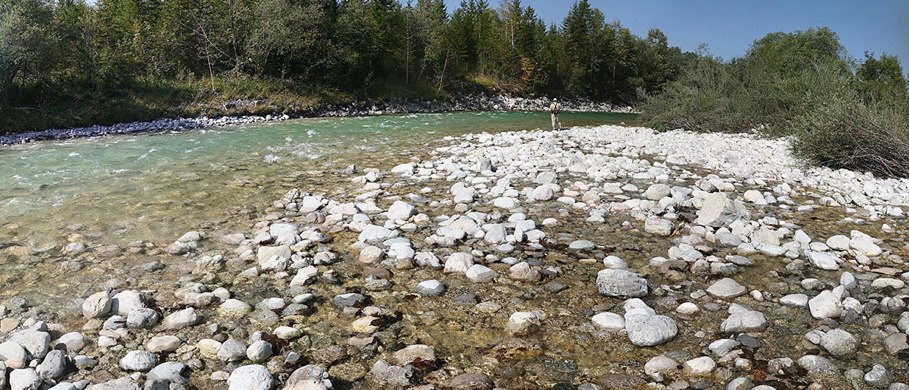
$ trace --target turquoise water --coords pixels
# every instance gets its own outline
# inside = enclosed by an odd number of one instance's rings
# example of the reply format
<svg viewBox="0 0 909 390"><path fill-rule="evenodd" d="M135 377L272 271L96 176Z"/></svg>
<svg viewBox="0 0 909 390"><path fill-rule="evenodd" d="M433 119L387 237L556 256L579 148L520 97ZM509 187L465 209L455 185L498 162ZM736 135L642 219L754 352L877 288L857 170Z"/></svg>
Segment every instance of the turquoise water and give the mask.
<svg viewBox="0 0 909 390"><path fill-rule="evenodd" d="M446 136L475 132L490 132L548 127L549 114L536 112L464 112L454 113L293 120L285 122L202 130L81 139L10 146L0 150L0 274L16 274L5 271L69 260L94 265L101 250L115 244L134 253L143 253L143 248L162 247L191 229L248 230L255 217L290 188L328 195L350 176L337 173L349 164L387 169L431 148ZM564 113L561 121L567 126L628 122L637 121L635 114ZM68 243L83 244L88 250L77 255L63 251ZM14 280L0 280L0 285L9 285ZM16 292L8 289L6 295Z"/></svg>

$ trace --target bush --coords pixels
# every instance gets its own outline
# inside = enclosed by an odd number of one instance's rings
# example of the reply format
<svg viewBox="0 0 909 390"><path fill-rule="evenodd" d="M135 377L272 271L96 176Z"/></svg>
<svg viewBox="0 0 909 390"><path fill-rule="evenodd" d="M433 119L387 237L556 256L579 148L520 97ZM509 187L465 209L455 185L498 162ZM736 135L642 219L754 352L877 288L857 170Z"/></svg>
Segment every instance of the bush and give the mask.
<svg viewBox="0 0 909 390"><path fill-rule="evenodd" d="M795 136L792 141L791 146L796 155L816 164L836 169L842 168L873 172L876 176L893 177L909 177L909 111L904 107L864 102L854 89L846 87L813 101L812 108L790 121L787 131Z"/></svg>

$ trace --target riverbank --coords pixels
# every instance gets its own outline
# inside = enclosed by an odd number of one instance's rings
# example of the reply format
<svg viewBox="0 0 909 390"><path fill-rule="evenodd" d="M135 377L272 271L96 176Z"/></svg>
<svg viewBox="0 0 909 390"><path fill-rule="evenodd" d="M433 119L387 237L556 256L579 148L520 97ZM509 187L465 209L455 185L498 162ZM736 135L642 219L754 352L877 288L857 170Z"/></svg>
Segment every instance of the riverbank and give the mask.
<svg viewBox="0 0 909 390"><path fill-rule="evenodd" d="M245 229L225 232L215 227L188 232L175 241L140 245L159 261L145 265L147 276L183 275L154 285L111 279L112 291L90 290L66 310L70 314L48 325L24 300L5 304L5 340L29 349L23 362L6 360L16 384L68 381L92 390L185 387L238 390L412 388L430 389L555 388L700 388L767 389L863 387L905 389L909 374L904 358L907 351L907 224L902 211L909 206L909 180L882 180L846 170L807 169L789 154L786 140L737 135L658 132L643 128L602 126L554 131L524 131L447 137L425 154L403 153L398 165L386 170L358 164L333 172L343 183L334 188L312 186L277 165L274 172L295 189L269 188L284 193ZM105 261L88 265L104 271Z"/></svg>
<svg viewBox="0 0 909 390"><path fill-rule="evenodd" d="M481 94L479 95L466 95L447 100L394 99L382 102L356 102L344 105L325 104L277 114L257 115L209 115L192 118L158 119L160 120L123 123L106 126L99 125L64 129L52 129L15 133L0 134L0 145L18 144L39 141L56 140L117 134L129 134L147 132L168 131L242 125L301 118L336 117L467 111L491 111L502 110L525 111L547 111L550 103L549 98L528 98ZM632 107L620 107L607 103L600 103L584 100L561 101L564 111L593 112L637 113ZM225 112L263 104L263 101L249 100L236 100L223 103L220 108Z"/></svg>

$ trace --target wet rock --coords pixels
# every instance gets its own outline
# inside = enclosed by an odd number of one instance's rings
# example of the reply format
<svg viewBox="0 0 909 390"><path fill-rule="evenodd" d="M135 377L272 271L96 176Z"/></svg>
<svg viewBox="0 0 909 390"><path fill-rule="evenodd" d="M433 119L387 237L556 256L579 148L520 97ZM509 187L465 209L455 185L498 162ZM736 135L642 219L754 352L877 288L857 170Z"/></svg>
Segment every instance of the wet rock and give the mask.
<svg viewBox="0 0 909 390"><path fill-rule="evenodd" d="M266 367L259 365L247 365L236 368L230 375L227 381L229 387L228 390L271 390L273 386L273 377Z"/></svg>
<svg viewBox="0 0 909 390"><path fill-rule="evenodd" d="M645 222L644 228L645 232L653 234L659 236L668 236L672 234L674 226L672 222L668 220L654 217L649 217Z"/></svg>
<svg viewBox="0 0 909 390"><path fill-rule="evenodd" d="M748 291L747 289L736 281L730 278L725 278L713 283L707 290L707 292L716 297L721 298L733 298L741 295Z"/></svg>
<svg viewBox="0 0 909 390"><path fill-rule="evenodd" d="M647 384L645 383L647 382L635 376L619 374L606 374L598 379L598 383L606 389L637 389ZM598 386L594 387L587 386L586 388L578 387L579 390L598 390L603 389Z"/></svg>
<svg viewBox="0 0 909 390"><path fill-rule="evenodd" d="M311 364L300 368L294 371L287 380L285 389L298 390L320 390L329 389L333 387L332 383L329 379L329 375L322 367Z"/></svg>
<svg viewBox="0 0 909 390"><path fill-rule="evenodd" d="M366 242L372 244L377 244L397 236L399 232L381 226L371 225L367 225L360 234L358 238L359 241Z"/></svg>
<svg viewBox="0 0 909 390"><path fill-rule="evenodd" d="M617 314L608 312L603 312L593 316L591 319L596 328L605 331L616 332L625 329L625 321L623 317Z"/></svg>
<svg viewBox="0 0 909 390"><path fill-rule="evenodd" d="M513 335L520 335L528 333L531 327L539 323L543 316L542 312L536 312L524 311L522 312L514 312L509 318L505 326L506 332Z"/></svg>
<svg viewBox="0 0 909 390"><path fill-rule="evenodd" d="M243 316L250 313L252 311L252 307L248 304L242 301L235 299L228 299L222 303L219 307L219 311L223 314L229 316Z"/></svg>
<svg viewBox="0 0 909 390"><path fill-rule="evenodd" d="M577 240L569 243L569 249L573 250L582 251L591 250L595 248L595 244L588 240Z"/></svg>
<svg viewBox="0 0 909 390"><path fill-rule="evenodd" d="M629 339L634 346L643 347L649 347L663 344L673 339L678 334L678 328L675 322L670 318L666 316L654 314L652 310L644 305L644 309L629 310L626 302L625 326Z"/></svg>
<svg viewBox="0 0 909 390"><path fill-rule="evenodd" d="M124 371L147 371L153 368L158 360L153 353L146 351L138 350L136 351L131 351L128 353L120 360L119 365Z"/></svg>
<svg viewBox="0 0 909 390"><path fill-rule="evenodd" d="M887 337L883 341L883 345L887 352L894 355L906 350L909 350L909 342L907 342L907 335L904 333L894 333Z"/></svg>
<svg viewBox="0 0 909 390"><path fill-rule="evenodd" d="M492 390L495 386L494 382L489 377L484 374L476 373L464 373L453 378L449 383L449 387L453 390Z"/></svg>
<svg viewBox="0 0 909 390"><path fill-rule="evenodd" d="M875 364L872 369L872 370L865 374L863 378L866 384L875 388L887 388L891 383L892 379L890 374L885 367L879 364Z"/></svg>
<svg viewBox="0 0 909 390"><path fill-rule="evenodd" d="M389 388L399 388L409 386L411 383L412 369L392 365L383 360L379 360L371 367L370 374L375 382L386 386Z"/></svg>
<svg viewBox="0 0 909 390"><path fill-rule="evenodd" d="M686 376L704 376L713 372L716 367L716 363L712 358L705 356L695 358L687 361L683 364L682 371Z"/></svg>
<svg viewBox="0 0 909 390"><path fill-rule="evenodd" d="M333 305L341 309L349 307L361 307L367 304L367 298L361 294L355 293L347 293L335 296L331 301Z"/></svg>
<svg viewBox="0 0 909 390"><path fill-rule="evenodd" d="M750 332L755 331L763 331L768 325L767 321L763 313L751 310L743 310L731 314L721 325L721 330L726 333Z"/></svg>
<svg viewBox="0 0 909 390"><path fill-rule="evenodd" d="M808 295L802 294L790 294L780 298L779 303L785 306L802 308L807 307L809 299Z"/></svg>
<svg viewBox="0 0 909 390"><path fill-rule="evenodd" d="M827 359L821 356L813 355L805 355L798 359L797 362L800 366L813 375L829 375L837 372L836 367Z"/></svg>
<svg viewBox="0 0 909 390"><path fill-rule="evenodd" d="M478 264L474 264L466 271L466 275L468 279L475 283L481 283L493 280L497 274L495 271L485 266Z"/></svg>
<svg viewBox="0 0 909 390"><path fill-rule="evenodd" d="M641 297L647 295L649 286L647 280L639 274L625 270L611 269L605 269L598 272L596 283L599 293L606 296L619 297Z"/></svg>
<svg viewBox="0 0 909 390"><path fill-rule="evenodd" d="M417 360L424 362L431 362L436 360L434 348L421 344L417 344L415 345L411 345L395 352L393 356L397 363L402 366L409 364Z"/></svg>
<svg viewBox="0 0 909 390"><path fill-rule="evenodd" d="M428 280L420 283L416 286L414 290L418 293L425 296L435 296L440 295L445 292L445 287L442 283L437 280Z"/></svg>
<svg viewBox="0 0 909 390"><path fill-rule="evenodd" d="M843 329L834 329L827 332L821 339L820 345L833 356L842 358L851 356L855 353L858 347L858 342L853 335Z"/></svg>
<svg viewBox="0 0 909 390"><path fill-rule="evenodd" d="M695 222L701 225L716 227L728 226L732 223L738 220L748 220L750 217L750 212L740 202L731 200L721 193L711 193L706 197L700 210L697 212L698 218Z"/></svg>

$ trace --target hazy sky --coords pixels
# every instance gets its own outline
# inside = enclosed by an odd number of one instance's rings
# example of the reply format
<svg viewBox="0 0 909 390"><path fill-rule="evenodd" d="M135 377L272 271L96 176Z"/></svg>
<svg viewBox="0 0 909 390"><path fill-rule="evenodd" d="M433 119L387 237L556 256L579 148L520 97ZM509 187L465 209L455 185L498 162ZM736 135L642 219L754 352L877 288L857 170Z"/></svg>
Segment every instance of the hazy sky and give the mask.
<svg viewBox="0 0 909 390"><path fill-rule="evenodd" d="M766 0L754 1L732 0L590 0L591 5L604 13L607 21L619 21L635 35L644 36L650 28L659 28L667 35L670 45L679 47L685 51L695 51L700 44L706 43L710 53L726 60L743 55L753 41L773 32L788 32L826 26L839 34L841 42L852 56L862 59L866 50L879 55L883 52L899 56L903 69L909 71L909 0ZM574 1L570 0L522 0L523 5L533 7L539 16L549 24L560 24ZM453 12L460 4L460 0L445 0L449 12ZM499 0L488 0L492 6L499 7Z"/></svg>

